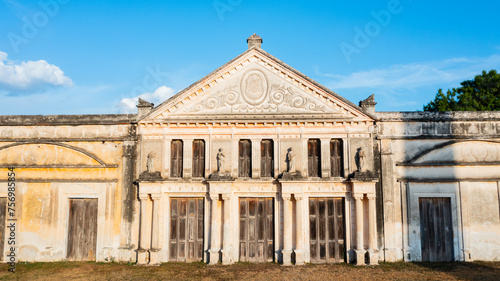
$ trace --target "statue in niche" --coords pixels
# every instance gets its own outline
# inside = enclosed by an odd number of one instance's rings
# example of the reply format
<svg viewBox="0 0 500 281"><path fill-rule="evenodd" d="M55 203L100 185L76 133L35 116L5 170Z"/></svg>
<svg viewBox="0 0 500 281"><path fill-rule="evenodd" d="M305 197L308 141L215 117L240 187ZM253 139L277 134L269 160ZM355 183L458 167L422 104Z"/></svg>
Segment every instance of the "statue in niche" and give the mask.
<svg viewBox="0 0 500 281"><path fill-rule="evenodd" d="M356 162L357 168L357 172L364 172L364 168L366 155L366 153L361 147L357 149Z"/></svg>
<svg viewBox="0 0 500 281"><path fill-rule="evenodd" d="M217 162L217 173L223 172L222 171L223 168L225 155L224 156L222 148L219 148L219 150L216 156Z"/></svg>
<svg viewBox="0 0 500 281"><path fill-rule="evenodd" d="M292 149L291 146L288 150L286 157L287 165L287 172L292 173L296 172L295 165L295 154Z"/></svg>
<svg viewBox="0 0 500 281"><path fill-rule="evenodd" d="M152 173L155 172L154 169L154 159L156 156L154 152L150 152L147 156L147 161L146 165L147 171L148 173Z"/></svg>

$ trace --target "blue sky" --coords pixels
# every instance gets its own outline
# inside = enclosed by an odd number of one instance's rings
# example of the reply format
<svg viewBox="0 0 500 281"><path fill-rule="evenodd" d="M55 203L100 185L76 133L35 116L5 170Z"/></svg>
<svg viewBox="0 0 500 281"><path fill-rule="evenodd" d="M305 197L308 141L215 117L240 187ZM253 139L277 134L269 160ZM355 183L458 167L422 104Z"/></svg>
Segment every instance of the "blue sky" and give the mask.
<svg viewBox="0 0 500 281"><path fill-rule="evenodd" d="M355 103L375 93L378 111L408 111L419 110L434 97L439 88L458 87L461 81L471 79L483 70L500 69L500 29L498 25L499 1L419 1L415 0L353 1L281 1L219 0L197 1L134 1L52 0L30 1L0 0L0 114L81 114L135 112L133 104L139 95L157 104L186 87L246 50L246 38L255 32L263 38L263 49L315 80Z"/></svg>

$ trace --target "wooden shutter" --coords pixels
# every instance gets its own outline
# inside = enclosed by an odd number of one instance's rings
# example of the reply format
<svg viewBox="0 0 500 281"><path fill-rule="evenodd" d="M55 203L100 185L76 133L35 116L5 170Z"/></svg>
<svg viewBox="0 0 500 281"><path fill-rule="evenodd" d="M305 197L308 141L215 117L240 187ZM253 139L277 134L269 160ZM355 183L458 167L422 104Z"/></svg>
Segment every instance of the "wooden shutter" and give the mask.
<svg viewBox="0 0 500 281"><path fill-rule="evenodd" d="M321 177L320 154L321 153L320 148L320 141L317 139L310 139L312 140L308 140L308 176L311 177Z"/></svg>
<svg viewBox="0 0 500 281"><path fill-rule="evenodd" d="M171 198L170 201L170 261L194 262L203 260L203 248L204 226L203 222L204 218L204 198Z"/></svg>
<svg viewBox="0 0 500 281"><path fill-rule="evenodd" d="M261 177L272 177L274 176L273 169L274 171L274 166L273 155L274 157L273 141L271 140L262 140L261 143Z"/></svg>
<svg viewBox="0 0 500 281"><path fill-rule="evenodd" d="M316 263L330 263L343 262L345 257L344 236L344 198L310 198L309 201L310 238L310 248L311 262Z"/></svg>
<svg viewBox="0 0 500 281"><path fill-rule="evenodd" d="M339 177L343 176L343 151L342 140L338 139L332 139L330 143L330 152L331 172L331 176L334 177Z"/></svg>
<svg viewBox="0 0 500 281"><path fill-rule="evenodd" d="M239 198L240 216L240 238L239 242L240 254L240 261L245 262L272 262L274 258L274 202L273 198Z"/></svg>
<svg viewBox="0 0 500 281"><path fill-rule="evenodd" d="M171 177L182 177L183 157L183 144L181 140L173 140L171 143Z"/></svg>
<svg viewBox="0 0 500 281"><path fill-rule="evenodd" d="M193 177L204 177L205 165L205 142L202 140L194 140L193 143Z"/></svg>
<svg viewBox="0 0 500 281"><path fill-rule="evenodd" d="M240 140L239 143L239 177L251 177L251 144L250 140Z"/></svg>

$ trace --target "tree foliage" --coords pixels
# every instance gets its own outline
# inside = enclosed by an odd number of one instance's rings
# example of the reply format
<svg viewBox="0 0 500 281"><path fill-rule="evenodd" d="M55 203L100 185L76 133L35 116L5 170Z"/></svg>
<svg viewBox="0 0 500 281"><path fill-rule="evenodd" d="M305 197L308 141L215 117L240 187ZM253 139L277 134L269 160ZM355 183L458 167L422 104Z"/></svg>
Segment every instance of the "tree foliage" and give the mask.
<svg viewBox="0 0 500 281"><path fill-rule="evenodd" d="M488 71L490 72L483 71L481 75L477 75L474 79L461 82L461 87L452 89L447 91L445 95L441 88L436 95L435 99L423 107L424 111L493 111L500 110L500 74L495 70Z"/></svg>

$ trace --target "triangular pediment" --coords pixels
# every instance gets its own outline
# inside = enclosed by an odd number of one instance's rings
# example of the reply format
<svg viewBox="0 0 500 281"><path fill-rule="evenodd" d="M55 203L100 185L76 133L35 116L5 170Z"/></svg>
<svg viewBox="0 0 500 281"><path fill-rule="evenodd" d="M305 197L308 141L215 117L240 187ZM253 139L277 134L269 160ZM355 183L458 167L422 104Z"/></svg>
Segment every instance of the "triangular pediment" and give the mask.
<svg viewBox="0 0 500 281"><path fill-rule="evenodd" d="M274 119L286 118L292 116L296 118L311 118L315 116L332 119L359 121L369 121L374 120L367 114L362 112L360 108L327 89L258 48L254 48L247 51L186 89L177 94L154 109L141 120L145 121L178 120L192 119L201 120L205 119L228 118L262 119L267 115L272 115Z"/></svg>

